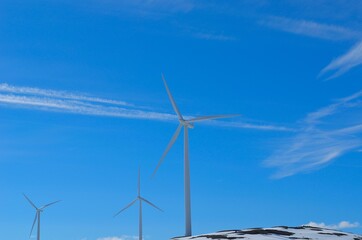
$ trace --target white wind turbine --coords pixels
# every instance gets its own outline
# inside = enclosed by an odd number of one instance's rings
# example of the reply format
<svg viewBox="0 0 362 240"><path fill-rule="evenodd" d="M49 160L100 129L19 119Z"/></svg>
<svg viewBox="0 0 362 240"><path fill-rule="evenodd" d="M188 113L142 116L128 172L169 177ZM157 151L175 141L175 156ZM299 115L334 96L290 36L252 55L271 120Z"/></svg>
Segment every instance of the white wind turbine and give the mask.
<svg viewBox="0 0 362 240"><path fill-rule="evenodd" d="M139 240L142 240L142 232L143 228L142 223L142 202L144 202L157 209L161 211L164 211L146 199L141 196L141 188L140 183L141 181L140 170L139 168L138 175L138 195L135 200L134 200L129 204L113 216L115 217L117 216L125 210L132 206L134 204L138 201L139 201Z"/></svg>
<svg viewBox="0 0 362 240"><path fill-rule="evenodd" d="M184 119L178 108L174 99L170 91L166 81L162 73L162 78L169 98L171 102L172 106L178 117L179 125L175 132L166 149L161 157L155 170L154 171L153 175L155 175L167 154L177 139L181 131L182 127L184 128L184 183L185 205L185 236L192 236L191 217L191 207L190 184L190 170L189 155L189 151L188 128L194 128L193 123L208 120L233 117L240 116L236 114L230 115L220 115L206 116L196 117L188 120Z"/></svg>
<svg viewBox="0 0 362 240"><path fill-rule="evenodd" d="M23 194L24 196L28 201L36 210L36 214L34 220L29 237L30 238L33 231L34 227L37 221L38 224L37 229L37 240L40 240L40 220L41 214L45 208L46 208L50 206L59 202L61 201L56 201L45 205L39 208L24 194Z"/></svg>

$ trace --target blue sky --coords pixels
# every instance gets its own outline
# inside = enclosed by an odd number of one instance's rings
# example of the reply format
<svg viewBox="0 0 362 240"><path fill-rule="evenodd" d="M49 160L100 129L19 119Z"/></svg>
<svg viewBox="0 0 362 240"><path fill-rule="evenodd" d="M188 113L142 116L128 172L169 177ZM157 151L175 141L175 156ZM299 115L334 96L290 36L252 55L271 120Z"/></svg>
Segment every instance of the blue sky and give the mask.
<svg viewBox="0 0 362 240"><path fill-rule="evenodd" d="M86 3L66 0L34 1L0 0L0 224L2 238L20 240L28 236L35 212L22 196L23 191L38 205L61 199L62 202L44 211L41 234L48 240L130 240L137 234L137 207L133 208L116 218L111 217L137 195L137 169L141 164L143 195L166 212L162 213L146 207L144 215L144 232L147 239L166 239L183 234L183 151L182 137L177 141L154 179L151 175L177 126L177 122L161 79L163 72L182 113L187 116L239 113L241 117L198 124L190 133L190 148L193 220L194 233L206 233L224 229L306 224L312 222L362 234L360 198L362 137L361 113L362 35L361 25L362 7L361 1L291 0L273 1L261 0L227 1L159 0L109 1L91 0Z"/></svg>

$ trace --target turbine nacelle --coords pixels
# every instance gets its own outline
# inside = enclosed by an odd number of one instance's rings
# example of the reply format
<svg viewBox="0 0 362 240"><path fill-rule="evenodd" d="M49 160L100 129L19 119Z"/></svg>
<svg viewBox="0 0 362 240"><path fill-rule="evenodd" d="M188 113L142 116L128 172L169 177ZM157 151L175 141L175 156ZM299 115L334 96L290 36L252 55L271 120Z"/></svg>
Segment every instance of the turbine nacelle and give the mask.
<svg viewBox="0 0 362 240"><path fill-rule="evenodd" d="M188 121L183 119L181 121L180 119L180 124L185 127L192 129L194 128L194 125Z"/></svg>

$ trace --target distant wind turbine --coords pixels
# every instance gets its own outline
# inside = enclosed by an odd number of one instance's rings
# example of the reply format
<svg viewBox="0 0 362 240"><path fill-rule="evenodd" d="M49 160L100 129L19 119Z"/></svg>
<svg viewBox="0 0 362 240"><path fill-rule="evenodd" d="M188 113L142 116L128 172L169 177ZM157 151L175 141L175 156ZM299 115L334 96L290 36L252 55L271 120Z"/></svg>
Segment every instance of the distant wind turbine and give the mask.
<svg viewBox="0 0 362 240"><path fill-rule="evenodd" d="M135 200L134 200L129 204L113 216L115 217L117 216L125 210L132 206L134 204L138 201L139 201L139 240L142 240L142 232L143 228L142 223L142 202L144 202L157 209L161 211L164 211L146 199L141 196L141 185L140 187L141 181L140 170L139 168L138 175L138 195Z"/></svg>
<svg viewBox="0 0 362 240"><path fill-rule="evenodd" d="M179 125L177 129L158 163L157 167L154 171L153 175L155 175L162 163L167 154L177 139L181 131L182 127L184 127L184 182L185 204L185 236L192 236L191 217L191 207L190 184L190 172L189 155L189 151L188 128L194 128L193 123L208 120L224 118L229 118L233 117L240 116L236 114L230 115L225 115L203 116L194 118L187 120L185 120L180 112L172 95L163 74L162 73L162 78L169 98L171 102L172 106L178 117Z"/></svg>
<svg viewBox="0 0 362 240"><path fill-rule="evenodd" d="M33 231L34 227L37 221L38 224L37 229L37 240L40 240L40 218L41 214L45 208L46 208L50 206L59 202L61 201L56 201L45 205L39 208L24 194L23 194L24 196L27 200L36 210L36 214L34 220L29 237L30 238Z"/></svg>

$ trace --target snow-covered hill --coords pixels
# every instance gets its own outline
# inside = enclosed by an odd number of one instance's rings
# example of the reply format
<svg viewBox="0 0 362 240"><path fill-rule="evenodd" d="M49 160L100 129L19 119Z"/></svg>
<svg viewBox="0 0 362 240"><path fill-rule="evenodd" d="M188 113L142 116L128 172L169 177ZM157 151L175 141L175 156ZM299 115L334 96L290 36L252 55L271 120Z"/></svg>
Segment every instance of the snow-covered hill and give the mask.
<svg viewBox="0 0 362 240"><path fill-rule="evenodd" d="M229 230L221 231L214 233L207 234L189 237L179 237L173 239L175 240L226 240L230 239L235 240L362 240L362 236L354 234L347 233L335 230L314 227L306 226L295 227L291 227L279 226L281 227L265 228L256 228L241 230Z"/></svg>

